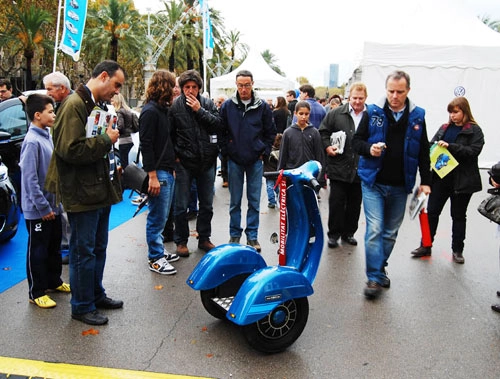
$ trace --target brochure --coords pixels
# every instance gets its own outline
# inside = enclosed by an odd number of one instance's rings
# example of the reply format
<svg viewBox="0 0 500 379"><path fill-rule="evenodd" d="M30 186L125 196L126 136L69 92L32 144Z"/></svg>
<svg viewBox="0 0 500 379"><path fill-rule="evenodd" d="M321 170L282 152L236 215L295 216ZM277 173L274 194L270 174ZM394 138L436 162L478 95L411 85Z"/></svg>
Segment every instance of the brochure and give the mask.
<svg viewBox="0 0 500 379"><path fill-rule="evenodd" d="M336 131L338 132L333 132L330 137L331 146L336 147L337 149L337 154L343 154L346 138L346 133L343 131Z"/></svg>
<svg viewBox="0 0 500 379"><path fill-rule="evenodd" d="M92 111L88 119L86 127L86 137L91 138L105 133L107 127L112 120L114 129L117 125L117 116L98 107L95 107Z"/></svg>
<svg viewBox="0 0 500 379"><path fill-rule="evenodd" d="M419 195L418 192L418 187L416 187L410 202L409 209L409 214L411 219L415 219L415 218L420 212L423 209L427 199L427 195L425 195L422 191Z"/></svg>
<svg viewBox="0 0 500 379"><path fill-rule="evenodd" d="M430 154L431 166L434 171L438 174L440 178L444 177L454 169L459 163L448 150L447 148L440 146L436 143L430 148Z"/></svg>

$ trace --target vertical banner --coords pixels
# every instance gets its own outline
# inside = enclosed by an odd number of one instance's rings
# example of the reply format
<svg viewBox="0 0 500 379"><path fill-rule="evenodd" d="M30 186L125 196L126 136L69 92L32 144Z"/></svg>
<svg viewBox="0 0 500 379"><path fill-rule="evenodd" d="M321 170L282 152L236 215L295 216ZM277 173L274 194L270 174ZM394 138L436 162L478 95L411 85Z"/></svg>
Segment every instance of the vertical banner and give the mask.
<svg viewBox="0 0 500 379"><path fill-rule="evenodd" d="M204 45L204 55L207 60L213 57L214 40L213 38L212 27L208 5L208 0L201 0L200 2L203 20L203 25L204 33L203 37Z"/></svg>
<svg viewBox="0 0 500 379"><path fill-rule="evenodd" d="M72 57L74 61L79 61L87 12L87 0L65 0L64 13L63 33L61 41L60 50Z"/></svg>

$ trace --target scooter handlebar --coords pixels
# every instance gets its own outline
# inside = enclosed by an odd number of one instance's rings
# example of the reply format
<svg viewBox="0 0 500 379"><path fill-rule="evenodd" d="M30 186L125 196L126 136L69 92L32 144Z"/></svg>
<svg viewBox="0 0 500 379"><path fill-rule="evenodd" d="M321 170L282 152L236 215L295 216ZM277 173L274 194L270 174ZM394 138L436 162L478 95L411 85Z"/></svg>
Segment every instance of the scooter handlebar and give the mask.
<svg viewBox="0 0 500 379"><path fill-rule="evenodd" d="M310 181L310 184L312 188L313 188L316 193L318 193L322 187L321 186L316 178L312 178Z"/></svg>
<svg viewBox="0 0 500 379"><path fill-rule="evenodd" d="M264 172L263 176L267 178L276 178L280 175L280 171L273 171L271 172Z"/></svg>

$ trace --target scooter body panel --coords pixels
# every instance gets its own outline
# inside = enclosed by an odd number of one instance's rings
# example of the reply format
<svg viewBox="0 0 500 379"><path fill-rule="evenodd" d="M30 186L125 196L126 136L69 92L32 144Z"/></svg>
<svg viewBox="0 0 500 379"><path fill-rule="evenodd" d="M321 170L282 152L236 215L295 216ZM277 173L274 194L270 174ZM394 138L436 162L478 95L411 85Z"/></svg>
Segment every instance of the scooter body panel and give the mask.
<svg viewBox="0 0 500 379"><path fill-rule="evenodd" d="M241 274L252 273L267 266L263 258L253 247L231 243L232 244L224 244L216 247L202 257L188 278L187 283L190 287L196 290L206 290L215 288L230 279Z"/></svg>
<svg viewBox="0 0 500 379"><path fill-rule="evenodd" d="M258 321L270 313L279 305L288 300L310 296L314 292L311 284L304 275L293 268L285 266L269 266L257 271L247 278L236 295L226 316L231 321L238 325L247 325Z"/></svg>

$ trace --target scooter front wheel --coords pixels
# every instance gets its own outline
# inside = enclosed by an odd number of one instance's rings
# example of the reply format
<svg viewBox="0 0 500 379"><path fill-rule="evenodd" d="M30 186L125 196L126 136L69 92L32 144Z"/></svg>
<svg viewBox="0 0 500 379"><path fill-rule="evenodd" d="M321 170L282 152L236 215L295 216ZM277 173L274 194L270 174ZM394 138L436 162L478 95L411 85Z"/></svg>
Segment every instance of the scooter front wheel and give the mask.
<svg viewBox="0 0 500 379"><path fill-rule="evenodd" d="M303 331L308 319L309 307L307 297L288 300L281 304L265 317L255 323L247 325L242 327L243 333L249 344L256 350L266 353L277 353L283 351L297 340Z"/></svg>

